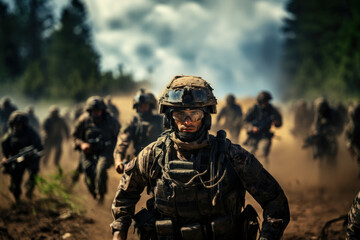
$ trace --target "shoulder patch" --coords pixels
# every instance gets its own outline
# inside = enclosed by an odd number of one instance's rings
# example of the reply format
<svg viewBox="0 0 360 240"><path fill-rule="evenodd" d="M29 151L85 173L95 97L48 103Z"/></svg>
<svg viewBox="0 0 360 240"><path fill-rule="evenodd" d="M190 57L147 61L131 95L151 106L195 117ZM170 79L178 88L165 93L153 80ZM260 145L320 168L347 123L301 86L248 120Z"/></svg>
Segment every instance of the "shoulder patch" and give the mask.
<svg viewBox="0 0 360 240"><path fill-rule="evenodd" d="M135 165L135 162L136 158L133 159L124 165L124 172L127 172L133 169Z"/></svg>

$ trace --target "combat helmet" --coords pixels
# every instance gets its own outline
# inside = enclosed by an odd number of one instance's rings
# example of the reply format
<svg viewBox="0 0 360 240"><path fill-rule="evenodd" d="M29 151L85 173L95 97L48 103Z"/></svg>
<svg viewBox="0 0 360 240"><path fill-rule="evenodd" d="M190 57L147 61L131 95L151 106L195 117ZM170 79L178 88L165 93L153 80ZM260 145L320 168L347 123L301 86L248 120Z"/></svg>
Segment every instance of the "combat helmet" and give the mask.
<svg viewBox="0 0 360 240"><path fill-rule="evenodd" d="M87 99L85 106L85 110L89 112L96 109L105 111L107 108L107 107L103 99L99 96L92 96Z"/></svg>
<svg viewBox="0 0 360 240"><path fill-rule="evenodd" d="M17 110L12 113L11 114L8 121L8 124L11 128L17 124L22 124L26 126L28 125L28 117L27 113L26 113L22 111Z"/></svg>
<svg viewBox="0 0 360 240"><path fill-rule="evenodd" d="M314 103L315 105L315 107L320 114L326 114L330 111L330 107L328 102L326 98L324 97L320 97L316 99Z"/></svg>
<svg viewBox="0 0 360 240"><path fill-rule="evenodd" d="M145 90L146 89L141 88L136 94L133 99L133 108L135 109L141 104L146 103L150 104L150 109L155 109L157 105L157 101L155 97L152 93Z"/></svg>
<svg viewBox="0 0 360 240"><path fill-rule="evenodd" d="M258 94L257 98L257 102L261 104L262 103L267 102L271 100L272 100L272 94L271 96L270 92L266 91L262 91Z"/></svg>
<svg viewBox="0 0 360 240"><path fill-rule="evenodd" d="M167 108L171 107L190 108L195 108L204 107L209 109L209 113L213 114L216 113L216 109L217 101L212 91L213 89L208 82L201 78L202 77L181 75L179 76L175 76L167 86L162 95L159 101L160 109L160 113L166 113Z"/></svg>
<svg viewBox="0 0 360 240"><path fill-rule="evenodd" d="M226 97L226 102L228 105L232 105L235 104L235 96L232 94L228 94Z"/></svg>

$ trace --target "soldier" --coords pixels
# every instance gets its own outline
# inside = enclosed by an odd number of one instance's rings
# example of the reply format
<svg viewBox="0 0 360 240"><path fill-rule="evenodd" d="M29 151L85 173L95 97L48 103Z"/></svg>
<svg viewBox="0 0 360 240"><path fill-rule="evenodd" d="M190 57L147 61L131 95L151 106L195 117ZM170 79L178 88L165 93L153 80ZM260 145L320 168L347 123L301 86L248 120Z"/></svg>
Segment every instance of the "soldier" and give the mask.
<svg viewBox="0 0 360 240"><path fill-rule="evenodd" d="M75 125L73 135L75 142L75 148L82 152L81 165L85 174L85 179L89 192L93 195L94 199L98 199L98 203L103 203L105 193L107 192L107 170L114 162L113 156L114 148L116 144L117 136L120 129L120 124L107 110L107 108L102 98L94 95L87 100L84 114L80 116Z"/></svg>
<svg viewBox="0 0 360 240"><path fill-rule="evenodd" d="M113 239L126 239L132 217L141 239L240 239L255 239L257 234L257 215L255 210L248 205L245 209L245 194L247 190L262 206L264 218L260 239L280 239L289 221L289 209L287 199L279 184L262 166L258 160L239 145L233 144L227 139L224 131L219 131L216 138L208 133L211 126L211 114L216 113L216 99L213 94L211 86L200 77L188 76L175 76L167 86L160 100L160 113L165 115L164 125L168 130L160 137L140 152L138 156L125 165L124 173L119 185L112 207L114 220L111 226L113 234ZM147 201L147 208L139 212L134 216L135 206L146 185L148 192L152 192L154 197Z"/></svg>
<svg viewBox="0 0 360 240"><path fill-rule="evenodd" d="M105 98L107 107L110 112L111 113L112 113L114 117L118 120L119 120L120 114L120 113L117 107L112 103L112 99L110 95Z"/></svg>
<svg viewBox="0 0 360 240"><path fill-rule="evenodd" d="M360 168L360 104L357 104L349 113L349 121L345 129L345 133L346 145L351 155L357 162ZM360 178L360 174L359 172L359 176Z"/></svg>
<svg viewBox="0 0 360 240"><path fill-rule="evenodd" d="M217 125L220 125L220 121L224 118L225 118L225 122L219 127L226 129L230 134L233 140L233 141L237 142L239 140L239 136L242 126L242 110L240 105L236 104L236 100L234 96L235 95L229 94L226 98L226 104L227 105L222 108L217 116Z"/></svg>
<svg viewBox="0 0 360 240"><path fill-rule="evenodd" d="M331 108L326 98L321 97L316 99L314 104L315 106L315 113L314 124L312 132L309 136L305 139L303 147L304 148L311 146L313 150L313 159L326 157L329 164L334 164L337 153L337 137L342 131L342 121L340 116L337 111Z"/></svg>
<svg viewBox="0 0 360 240"><path fill-rule="evenodd" d="M346 239L349 240L359 240L360 238L360 192L359 192L354 200L351 208L348 214L348 221L346 235Z"/></svg>
<svg viewBox="0 0 360 240"><path fill-rule="evenodd" d="M11 102L10 98L6 97L2 100L2 102L0 114L0 121L2 128L1 127L2 134L5 134L7 131L8 127L7 122L8 124L9 115L10 117L11 113L17 110L17 107Z"/></svg>
<svg viewBox="0 0 360 240"><path fill-rule="evenodd" d="M135 96L133 100L133 109L136 109L137 115L135 115L129 123L124 129L119 136L117 146L115 153L116 157L115 162L115 168L119 174L123 172L123 167L127 160L135 156L137 156L140 151L149 144L157 139L163 131L162 122L162 116L157 114L153 114L153 110L156 108L157 104L155 97L151 92L147 92L143 89L141 89ZM132 141L134 148L134 154L130 154L126 155L128 148Z"/></svg>
<svg viewBox="0 0 360 240"><path fill-rule="evenodd" d="M44 130L45 135L44 138L44 156L43 161L46 167L52 149L55 148L55 154L54 161L55 165L59 166L60 159L62 154L62 148L63 138L68 139L70 134L68 126L64 118L61 117L59 113L59 108L55 106L51 106L49 112L49 116L45 119L42 127Z"/></svg>
<svg viewBox="0 0 360 240"><path fill-rule="evenodd" d="M255 154L256 150L260 148L261 152L259 156L265 159L265 163L268 164L268 157L270 150L271 145L274 134L270 130L273 125L278 128L282 126L282 118L278 110L274 107L269 102L272 98L271 94L267 91L263 91L258 94L257 99L257 103L253 107L249 109L244 118L246 126L248 137L244 144L248 146L251 153Z"/></svg>
<svg viewBox="0 0 360 240"><path fill-rule="evenodd" d="M39 155L43 148L40 138L37 132L33 130L31 126L29 126L27 114L25 112L15 111L10 116L8 121L9 129L8 131L2 140L2 150L4 158L1 160L5 167L5 172L11 174L11 182L10 189L17 203L20 199L21 193L21 184L25 170L28 170L29 176L26 186L27 190L26 195L30 200L32 197L35 184L35 179L39 169Z"/></svg>
<svg viewBox="0 0 360 240"><path fill-rule="evenodd" d="M312 114L310 108L305 100L301 99L297 101L294 107L294 127L292 131L290 132L292 132L294 136L304 138L309 131L313 122Z"/></svg>
<svg viewBox="0 0 360 240"><path fill-rule="evenodd" d="M40 125L39 120L36 115L35 115L33 106L28 106L26 109L27 115L28 113L29 124L33 129L39 133L40 129Z"/></svg>

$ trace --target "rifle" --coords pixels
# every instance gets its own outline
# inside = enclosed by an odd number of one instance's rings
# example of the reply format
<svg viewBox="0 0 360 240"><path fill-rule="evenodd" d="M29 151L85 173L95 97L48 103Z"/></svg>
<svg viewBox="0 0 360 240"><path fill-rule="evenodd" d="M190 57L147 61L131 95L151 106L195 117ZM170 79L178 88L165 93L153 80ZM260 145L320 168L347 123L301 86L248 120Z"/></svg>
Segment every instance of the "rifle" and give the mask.
<svg viewBox="0 0 360 240"><path fill-rule="evenodd" d="M14 169L15 165L20 163L27 159L29 157L35 155L39 156L40 154L40 152L32 145L28 146L27 146L19 150L19 153L7 159L1 166L5 168L5 171L9 172L10 169Z"/></svg>

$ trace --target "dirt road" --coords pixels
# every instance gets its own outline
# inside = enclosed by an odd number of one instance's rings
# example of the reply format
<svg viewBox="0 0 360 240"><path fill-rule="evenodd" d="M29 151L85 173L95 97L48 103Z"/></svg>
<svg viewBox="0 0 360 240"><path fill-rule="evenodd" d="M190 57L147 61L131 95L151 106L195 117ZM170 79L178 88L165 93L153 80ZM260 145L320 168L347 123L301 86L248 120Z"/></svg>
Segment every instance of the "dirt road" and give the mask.
<svg viewBox="0 0 360 240"><path fill-rule="evenodd" d="M339 153L337 159L337 168L326 177L322 176L323 168L319 162L313 160L310 152L301 149L301 141L294 138L290 133L292 126L292 117L287 115L284 106L282 111L285 116L283 127L276 131L270 155L270 163L266 168L278 181L283 188L288 198L291 212L291 221L285 232L283 239L316 239L326 221L347 213L356 194L360 188L360 182L358 178L358 168L356 162L351 159L345 148L343 136L339 138ZM112 239L109 225L112 221L111 212L111 205L120 177L114 170L110 168L109 173L108 192L103 205L98 205L88 192L83 181L83 175L73 189L74 194L86 211L86 216L94 220L93 224L83 226L90 239ZM133 114L130 97L117 97L112 100L119 108L121 112L121 121L123 125ZM67 149L61 161L65 172L75 168L77 159L76 154ZM335 224L330 233L332 237L328 239L344 239L340 224ZM2 185L0 198L0 202L9 202L6 198L11 199L6 194L6 188ZM260 215L262 214L261 207L248 195L246 201L254 205ZM251 100L243 100L241 102L244 111L255 101ZM0 175L0 180L2 184L7 184L8 180L4 175ZM238 142L242 143L246 139L243 131ZM44 174L55 171L55 167L42 171ZM133 231L129 231L129 239L135 239ZM141 200L136 209L140 209L144 201Z"/></svg>

